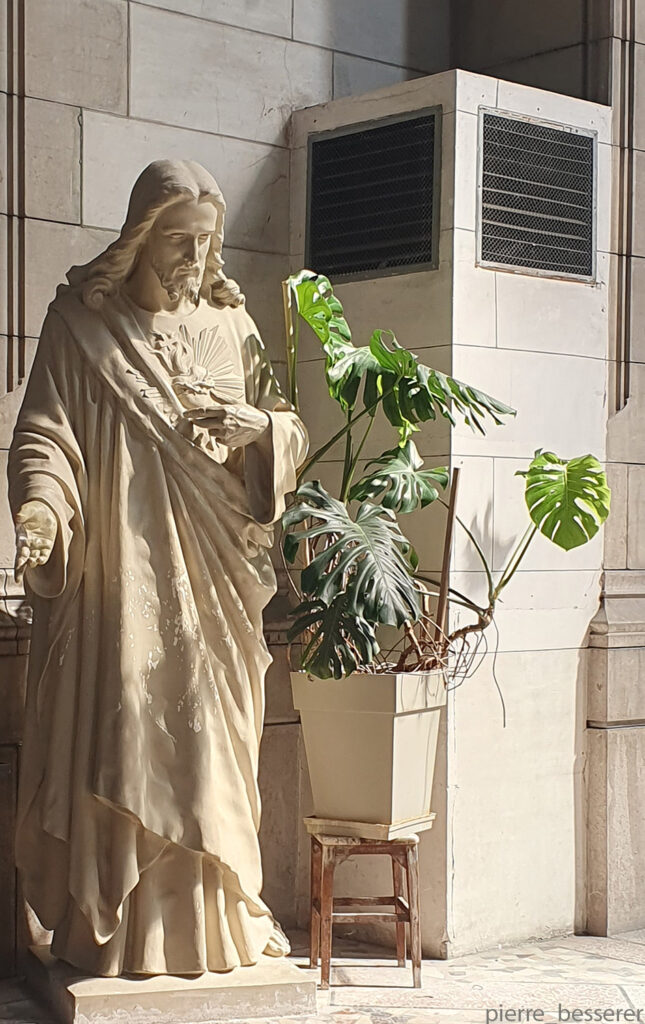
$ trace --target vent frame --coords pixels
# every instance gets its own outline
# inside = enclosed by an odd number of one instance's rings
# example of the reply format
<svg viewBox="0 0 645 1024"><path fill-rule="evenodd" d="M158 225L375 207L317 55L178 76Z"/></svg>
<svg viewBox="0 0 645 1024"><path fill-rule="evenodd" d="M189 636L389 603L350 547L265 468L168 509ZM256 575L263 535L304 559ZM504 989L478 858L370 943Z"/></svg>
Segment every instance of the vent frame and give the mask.
<svg viewBox="0 0 645 1024"><path fill-rule="evenodd" d="M316 271L310 264L311 238L312 176L313 168L312 149L316 142L336 138L424 117L434 117L432 193L431 244L431 259L427 262L332 274L328 277L333 285L439 270L439 251L443 130L443 105L435 104L341 126L328 130L308 133L307 142L306 207L304 254L305 266Z"/></svg>
<svg viewBox="0 0 645 1024"><path fill-rule="evenodd" d="M477 150L476 229L475 265L483 269L490 269L507 273L553 280L561 280L586 284L595 284L597 280L597 229L598 207L598 130L585 128L497 107L478 106ZM486 114L586 137L592 140L591 238L591 274L584 274L496 262L482 259L483 239L483 184L484 162L484 118Z"/></svg>

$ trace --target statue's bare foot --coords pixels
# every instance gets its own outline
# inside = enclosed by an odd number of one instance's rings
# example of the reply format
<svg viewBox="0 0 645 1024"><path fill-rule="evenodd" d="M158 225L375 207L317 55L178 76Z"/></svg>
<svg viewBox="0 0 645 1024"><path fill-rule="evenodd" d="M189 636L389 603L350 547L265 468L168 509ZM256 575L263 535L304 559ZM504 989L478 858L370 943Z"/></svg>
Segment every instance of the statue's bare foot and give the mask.
<svg viewBox="0 0 645 1024"><path fill-rule="evenodd" d="M274 921L273 931L264 950L264 955L275 957L288 956L291 951L290 943L279 924Z"/></svg>

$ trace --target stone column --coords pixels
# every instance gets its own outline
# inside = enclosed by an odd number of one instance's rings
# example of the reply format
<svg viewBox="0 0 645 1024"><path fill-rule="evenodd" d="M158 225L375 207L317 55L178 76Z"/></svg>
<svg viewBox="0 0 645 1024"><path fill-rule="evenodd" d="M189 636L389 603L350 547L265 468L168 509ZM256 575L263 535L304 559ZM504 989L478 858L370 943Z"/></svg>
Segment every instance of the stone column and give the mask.
<svg viewBox="0 0 645 1024"><path fill-rule="evenodd" d="M594 934L612 934L645 927L645 895L641 883L645 861L645 687L645 519L643 511L645 476L645 320L642 294L645 278L645 134L642 127L645 111L645 97L638 85L640 70L645 64L645 0L623 0L615 5L610 69L614 118L612 154L614 192L612 204L612 274L613 372L608 395L610 417L607 436L608 478L613 491L612 510L605 532L603 603L592 629L589 652L587 793L588 797L587 870L587 930Z"/></svg>
<svg viewBox="0 0 645 1024"><path fill-rule="evenodd" d="M614 572L605 573L603 608L592 625L589 650L588 709L588 881L587 928L592 934L609 935L645 927L645 897L641 880L645 875L645 572Z"/></svg>

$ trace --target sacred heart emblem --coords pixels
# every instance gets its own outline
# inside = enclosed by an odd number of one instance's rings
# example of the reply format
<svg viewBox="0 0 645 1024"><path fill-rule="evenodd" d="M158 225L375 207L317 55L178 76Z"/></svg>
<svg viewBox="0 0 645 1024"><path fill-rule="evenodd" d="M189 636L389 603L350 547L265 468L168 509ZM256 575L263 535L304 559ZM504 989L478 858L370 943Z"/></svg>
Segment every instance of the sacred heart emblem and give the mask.
<svg viewBox="0 0 645 1024"><path fill-rule="evenodd" d="M194 362L190 372L177 377L173 382L173 387L177 396L184 407L190 409L207 407L211 404L233 404L245 401L245 384L240 372L233 363L228 344L221 334L218 326L201 330L198 336L193 337L184 323L179 327L179 334L187 346L192 349Z"/></svg>

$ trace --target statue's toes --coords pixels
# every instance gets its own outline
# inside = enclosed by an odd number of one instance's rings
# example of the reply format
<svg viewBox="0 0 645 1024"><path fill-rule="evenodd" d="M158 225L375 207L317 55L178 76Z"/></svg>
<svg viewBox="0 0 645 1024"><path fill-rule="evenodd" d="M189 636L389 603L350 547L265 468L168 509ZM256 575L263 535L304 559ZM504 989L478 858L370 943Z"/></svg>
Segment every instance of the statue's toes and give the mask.
<svg viewBox="0 0 645 1024"><path fill-rule="evenodd" d="M270 956L275 957L288 956L291 951L290 943L279 924L274 921L273 931L264 950L264 954Z"/></svg>

